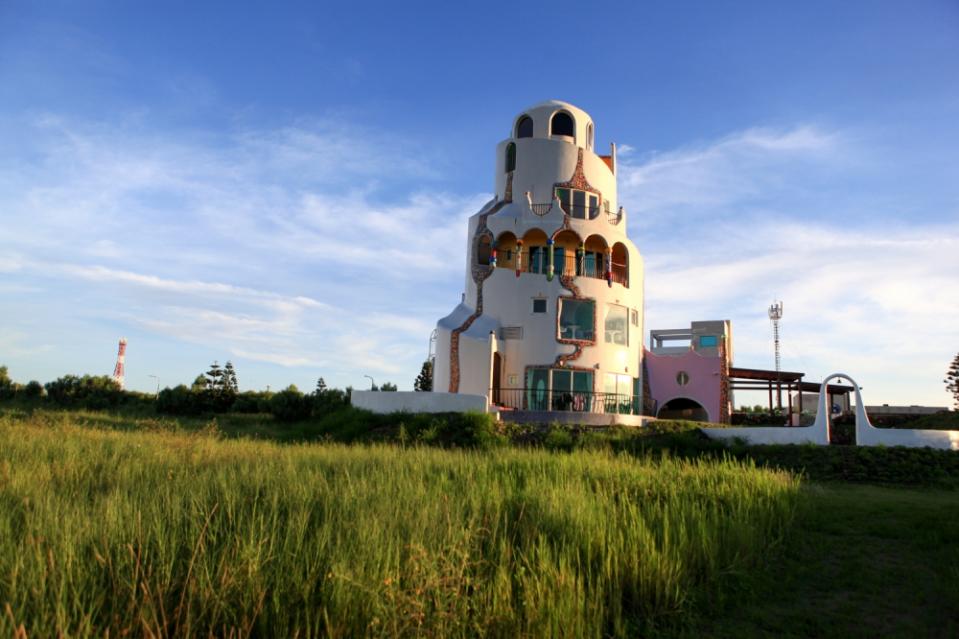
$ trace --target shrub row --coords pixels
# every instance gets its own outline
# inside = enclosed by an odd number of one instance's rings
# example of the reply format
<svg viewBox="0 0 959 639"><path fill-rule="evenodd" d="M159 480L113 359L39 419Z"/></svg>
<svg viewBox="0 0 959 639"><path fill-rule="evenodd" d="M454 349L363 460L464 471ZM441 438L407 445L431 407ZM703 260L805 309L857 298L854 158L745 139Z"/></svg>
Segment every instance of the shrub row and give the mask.
<svg viewBox="0 0 959 639"><path fill-rule="evenodd" d="M248 414L253 413L269 413L279 421L290 422L321 416L348 405L349 401L348 393L338 389L326 389L303 395L294 385L275 393L254 391L235 393L204 389L193 389L180 385L174 388L167 388L159 393L156 403L157 412L174 415L194 415L231 412Z"/></svg>

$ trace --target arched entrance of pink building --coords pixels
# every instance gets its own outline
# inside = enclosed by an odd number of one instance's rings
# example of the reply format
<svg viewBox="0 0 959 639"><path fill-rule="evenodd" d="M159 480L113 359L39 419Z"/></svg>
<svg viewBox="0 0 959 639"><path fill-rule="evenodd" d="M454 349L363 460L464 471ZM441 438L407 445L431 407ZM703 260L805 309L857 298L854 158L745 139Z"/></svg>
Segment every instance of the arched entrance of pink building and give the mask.
<svg viewBox="0 0 959 639"><path fill-rule="evenodd" d="M705 408L699 403L694 400L683 397L678 397L670 400L661 406L657 413L657 418L664 419L673 419L708 422L709 416Z"/></svg>

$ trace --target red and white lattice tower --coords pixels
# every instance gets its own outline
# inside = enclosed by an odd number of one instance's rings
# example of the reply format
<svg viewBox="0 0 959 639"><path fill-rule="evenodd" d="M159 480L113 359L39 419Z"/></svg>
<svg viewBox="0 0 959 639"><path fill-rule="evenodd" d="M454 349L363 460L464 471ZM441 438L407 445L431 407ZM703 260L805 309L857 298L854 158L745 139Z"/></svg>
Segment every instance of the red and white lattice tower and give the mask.
<svg viewBox="0 0 959 639"><path fill-rule="evenodd" d="M114 369L113 378L122 390L124 387L125 365L125 354L127 343L126 337L119 340L119 346L116 364Z"/></svg>

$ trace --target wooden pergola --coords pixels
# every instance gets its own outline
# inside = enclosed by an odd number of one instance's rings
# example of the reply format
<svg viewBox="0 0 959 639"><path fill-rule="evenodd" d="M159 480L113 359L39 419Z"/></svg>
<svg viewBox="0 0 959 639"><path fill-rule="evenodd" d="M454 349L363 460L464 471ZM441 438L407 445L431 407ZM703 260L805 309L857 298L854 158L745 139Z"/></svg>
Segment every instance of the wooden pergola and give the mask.
<svg viewBox="0 0 959 639"><path fill-rule="evenodd" d="M782 393L785 388L787 394L788 414L792 415L792 393L797 392L799 414L803 411L803 392L819 392L821 388L821 383L803 381L804 373L798 372L729 367L728 375L729 391L740 390L768 390L770 416L774 415L773 393L775 388L776 396L776 406L782 408ZM829 399L828 405L832 405L832 395L845 395L852 391L853 387L844 385L830 384L826 386Z"/></svg>

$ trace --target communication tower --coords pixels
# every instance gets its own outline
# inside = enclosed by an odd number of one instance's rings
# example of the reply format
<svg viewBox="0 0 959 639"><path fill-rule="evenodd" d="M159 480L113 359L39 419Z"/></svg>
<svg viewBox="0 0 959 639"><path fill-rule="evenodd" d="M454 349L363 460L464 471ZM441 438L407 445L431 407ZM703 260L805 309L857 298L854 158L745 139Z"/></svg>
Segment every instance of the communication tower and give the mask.
<svg viewBox="0 0 959 639"><path fill-rule="evenodd" d="M780 336L779 331L779 323L782 317L783 311L783 303L779 301L773 303L768 310L768 315L772 323L774 344L775 360L775 369L777 373L781 371Z"/></svg>
<svg viewBox="0 0 959 639"><path fill-rule="evenodd" d="M779 301L773 303L768 310L768 315L772 323L774 344L775 360L775 369L777 376L776 386L777 388L777 407L782 410L782 391L780 375L781 371L780 339L779 328L779 323L783 313L783 303Z"/></svg>
<svg viewBox="0 0 959 639"><path fill-rule="evenodd" d="M121 390L124 388L125 364L125 354L127 342L126 338L120 338L117 358L113 375L113 379L119 386Z"/></svg>

